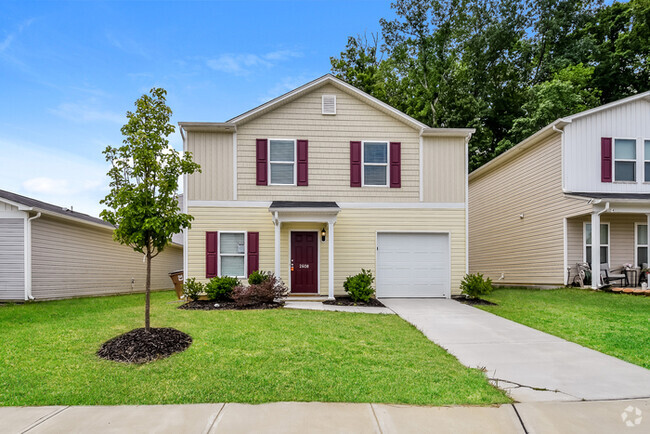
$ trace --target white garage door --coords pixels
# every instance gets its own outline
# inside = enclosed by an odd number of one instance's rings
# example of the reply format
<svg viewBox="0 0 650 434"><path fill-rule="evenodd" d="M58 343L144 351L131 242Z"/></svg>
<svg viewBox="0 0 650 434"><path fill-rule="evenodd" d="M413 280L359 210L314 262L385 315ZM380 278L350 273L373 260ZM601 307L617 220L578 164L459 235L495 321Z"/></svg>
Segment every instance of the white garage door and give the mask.
<svg viewBox="0 0 650 434"><path fill-rule="evenodd" d="M449 279L450 269L449 238L448 234L408 233L377 233L377 278L376 283L377 297L448 297L450 293L450 286Z"/></svg>

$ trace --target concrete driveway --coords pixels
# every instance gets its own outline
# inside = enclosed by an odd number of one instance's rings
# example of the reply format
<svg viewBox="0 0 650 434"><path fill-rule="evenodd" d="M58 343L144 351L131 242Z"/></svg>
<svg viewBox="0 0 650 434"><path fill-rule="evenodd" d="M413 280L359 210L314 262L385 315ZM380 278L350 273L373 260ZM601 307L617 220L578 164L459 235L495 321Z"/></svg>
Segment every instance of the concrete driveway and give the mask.
<svg viewBox="0 0 650 434"><path fill-rule="evenodd" d="M515 400L522 402L573 400L612 400L650 397L650 370L637 366L486 312L449 299L381 299L382 303L420 330L431 340L447 350L468 367L485 369L488 377L499 387L508 391Z"/></svg>

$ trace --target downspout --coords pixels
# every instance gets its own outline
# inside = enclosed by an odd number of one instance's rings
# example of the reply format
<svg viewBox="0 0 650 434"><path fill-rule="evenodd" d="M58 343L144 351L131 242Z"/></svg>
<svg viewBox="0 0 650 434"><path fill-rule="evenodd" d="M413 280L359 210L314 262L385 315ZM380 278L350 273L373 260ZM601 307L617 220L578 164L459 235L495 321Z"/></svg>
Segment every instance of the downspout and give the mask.
<svg viewBox="0 0 650 434"><path fill-rule="evenodd" d="M31 222L41 217L41 212L38 212L36 215L27 219L27 227L26 229L27 239L24 240L26 248L25 250L26 254L25 258L26 264L25 294L25 300L34 300L32 293L32 247L31 243L32 237Z"/></svg>
<svg viewBox="0 0 650 434"><path fill-rule="evenodd" d="M185 283L189 271L188 266L188 229L184 227L183 232L183 280ZM188 175L184 173L183 178L183 201L181 213L187 214L188 206L188 190L187 186L188 180ZM179 130L182 138L183 148L183 153L187 152L187 144L182 125L179 124Z"/></svg>
<svg viewBox="0 0 650 434"><path fill-rule="evenodd" d="M465 140L465 207L465 270L465 274L469 274L469 206L469 183L468 179L469 175L469 160L468 162L469 154L469 142L472 136L472 133L469 133ZM450 298L451 296L451 290L450 292Z"/></svg>
<svg viewBox="0 0 650 434"><path fill-rule="evenodd" d="M597 213L599 216L604 213L610 210L610 203L608 200L605 205L604 209ZM592 230L594 230L593 227Z"/></svg>

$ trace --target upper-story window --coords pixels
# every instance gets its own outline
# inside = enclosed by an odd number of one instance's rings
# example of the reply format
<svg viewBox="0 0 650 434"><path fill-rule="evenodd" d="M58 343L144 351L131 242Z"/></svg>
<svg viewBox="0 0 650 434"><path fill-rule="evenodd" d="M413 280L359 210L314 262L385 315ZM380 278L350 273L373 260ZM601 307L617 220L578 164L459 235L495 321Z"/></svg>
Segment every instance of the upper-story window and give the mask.
<svg viewBox="0 0 650 434"><path fill-rule="evenodd" d="M614 139L614 181L636 181L636 140L632 139Z"/></svg>
<svg viewBox="0 0 650 434"><path fill-rule="evenodd" d="M650 140L645 140L644 143L644 181L646 182L650 182Z"/></svg>
<svg viewBox="0 0 650 434"><path fill-rule="evenodd" d="M364 186L388 186L388 142L363 142L363 148L362 152L363 158L363 175L362 177Z"/></svg>
<svg viewBox="0 0 650 434"><path fill-rule="evenodd" d="M289 139L269 139L269 161L270 185L296 185L295 154L296 156L296 141Z"/></svg>

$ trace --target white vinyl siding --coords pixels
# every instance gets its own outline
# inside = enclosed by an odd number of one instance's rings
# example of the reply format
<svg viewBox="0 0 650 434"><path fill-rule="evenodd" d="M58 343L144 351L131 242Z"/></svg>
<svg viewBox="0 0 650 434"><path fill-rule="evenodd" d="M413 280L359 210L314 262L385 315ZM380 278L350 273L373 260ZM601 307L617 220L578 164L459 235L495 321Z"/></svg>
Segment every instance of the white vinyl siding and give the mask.
<svg viewBox="0 0 650 434"><path fill-rule="evenodd" d="M618 139L614 139L614 181L636 182L636 167L637 163L636 158L637 153L636 150L637 144L635 139Z"/></svg>
<svg viewBox="0 0 650 434"><path fill-rule="evenodd" d="M364 141L362 144L362 172L363 186L388 186L389 181L388 158L388 142L368 142Z"/></svg>
<svg viewBox="0 0 650 434"><path fill-rule="evenodd" d="M247 247L246 244L246 232L219 232L219 257L220 276L226 276L242 278L246 278L245 273Z"/></svg>
<svg viewBox="0 0 650 434"><path fill-rule="evenodd" d="M25 219L21 218L0 218L0 300L24 300L25 296L24 239L24 225Z"/></svg>
<svg viewBox="0 0 650 434"><path fill-rule="evenodd" d="M644 140L650 139L650 100L641 99L597 112L574 120L564 128L563 160L564 191L573 192L634 193L650 193L650 185L643 182L644 159L639 157L643 155ZM616 139L627 138L636 140L636 182L601 182L601 138L609 138ZM612 139L612 147L616 146Z"/></svg>
<svg viewBox="0 0 650 434"><path fill-rule="evenodd" d="M600 259L601 263L609 263L611 267L610 256L610 236L609 223L600 223ZM591 264L591 253L592 249L591 232L591 223L584 223L584 262Z"/></svg>

